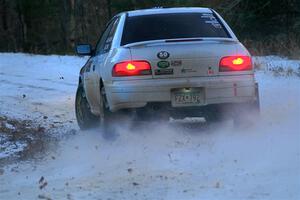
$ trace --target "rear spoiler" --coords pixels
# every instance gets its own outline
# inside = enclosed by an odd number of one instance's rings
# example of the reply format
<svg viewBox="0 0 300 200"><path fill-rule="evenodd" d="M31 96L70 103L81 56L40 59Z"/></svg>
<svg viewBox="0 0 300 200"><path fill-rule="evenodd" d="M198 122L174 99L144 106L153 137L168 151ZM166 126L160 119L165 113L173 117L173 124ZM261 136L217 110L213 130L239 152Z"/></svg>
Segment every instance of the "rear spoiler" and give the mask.
<svg viewBox="0 0 300 200"><path fill-rule="evenodd" d="M154 40L138 42L127 44L122 47L128 48L132 47L145 46L154 44L171 43L188 42L198 42L207 41L222 42L220 43L227 42L238 42L238 40L237 39L229 38L179 38L175 39L168 39Z"/></svg>

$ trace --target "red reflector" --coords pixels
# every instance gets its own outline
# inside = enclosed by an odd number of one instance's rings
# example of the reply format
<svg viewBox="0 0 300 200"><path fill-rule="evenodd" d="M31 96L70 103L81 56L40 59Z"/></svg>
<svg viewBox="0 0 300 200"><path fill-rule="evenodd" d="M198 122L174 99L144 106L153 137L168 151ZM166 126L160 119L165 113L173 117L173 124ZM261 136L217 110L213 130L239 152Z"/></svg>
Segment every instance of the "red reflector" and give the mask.
<svg viewBox="0 0 300 200"><path fill-rule="evenodd" d="M220 60L219 69L220 72L233 71L243 71L252 70L252 61L250 56L226 56L228 57L224 57Z"/></svg>
<svg viewBox="0 0 300 200"><path fill-rule="evenodd" d="M134 76L147 75L151 75L151 66L149 62L145 61L123 61L125 62L121 62L114 65L113 69L112 74L114 77L127 76Z"/></svg>

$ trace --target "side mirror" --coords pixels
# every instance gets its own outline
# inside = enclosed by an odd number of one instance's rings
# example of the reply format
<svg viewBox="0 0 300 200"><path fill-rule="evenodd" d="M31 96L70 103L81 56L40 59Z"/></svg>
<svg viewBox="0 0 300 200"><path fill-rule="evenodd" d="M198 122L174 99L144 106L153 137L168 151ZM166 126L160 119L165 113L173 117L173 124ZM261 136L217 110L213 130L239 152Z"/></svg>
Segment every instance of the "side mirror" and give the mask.
<svg viewBox="0 0 300 200"><path fill-rule="evenodd" d="M88 55L88 56L92 55L92 48L90 44L79 44L81 45L76 45L76 53L79 55L85 56Z"/></svg>

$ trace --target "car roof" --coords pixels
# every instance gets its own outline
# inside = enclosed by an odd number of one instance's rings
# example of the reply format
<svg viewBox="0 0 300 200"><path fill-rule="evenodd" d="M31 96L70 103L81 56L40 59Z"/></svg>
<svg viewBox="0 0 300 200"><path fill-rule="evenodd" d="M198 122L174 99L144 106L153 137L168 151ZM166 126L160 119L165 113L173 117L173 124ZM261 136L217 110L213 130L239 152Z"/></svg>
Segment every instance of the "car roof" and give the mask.
<svg viewBox="0 0 300 200"><path fill-rule="evenodd" d="M205 13L212 13L212 11L210 8L196 7L180 7L176 8L159 8L143 9L131 11L127 11L126 13L127 13L129 17L134 16L151 15L156 14L160 14L177 13L185 13L189 12L194 13L194 12Z"/></svg>

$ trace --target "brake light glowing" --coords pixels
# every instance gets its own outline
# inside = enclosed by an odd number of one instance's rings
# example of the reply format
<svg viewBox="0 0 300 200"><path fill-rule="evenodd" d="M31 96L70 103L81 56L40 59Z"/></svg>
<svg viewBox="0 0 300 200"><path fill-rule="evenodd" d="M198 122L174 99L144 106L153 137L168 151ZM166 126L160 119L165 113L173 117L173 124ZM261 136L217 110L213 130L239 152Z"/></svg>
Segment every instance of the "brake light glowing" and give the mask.
<svg viewBox="0 0 300 200"><path fill-rule="evenodd" d="M151 66L149 62L145 61L123 61L125 62L121 62L114 65L113 69L112 74L114 77L129 76L134 76L147 75L151 75Z"/></svg>
<svg viewBox="0 0 300 200"><path fill-rule="evenodd" d="M245 71L252 70L252 61L250 56L226 56L228 57L224 57L220 60L219 69L220 72L233 71Z"/></svg>
<svg viewBox="0 0 300 200"><path fill-rule="evenodd" d="M129 64L128 63L126 67L127 69L128 70L135 70L137 68L135 66L130 63Z"/></svg>
<svg viewBox="0 0 300 200"><path fill-rule="evenodd" d="M244 60L243 59L239 57L239 58L233 60L232 63L235 65L240 65L244 63Z"/></svg>

